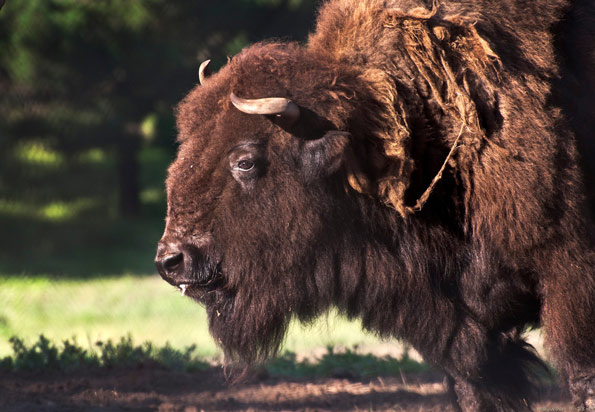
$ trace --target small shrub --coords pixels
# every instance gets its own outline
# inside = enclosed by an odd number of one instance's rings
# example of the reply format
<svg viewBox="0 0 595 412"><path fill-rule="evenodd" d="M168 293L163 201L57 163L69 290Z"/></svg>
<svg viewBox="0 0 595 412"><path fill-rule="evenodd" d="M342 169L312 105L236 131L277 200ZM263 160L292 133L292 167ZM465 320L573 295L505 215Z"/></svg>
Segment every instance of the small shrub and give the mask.
<svg viewBox="0 0 595 412"><path fill-rule="evenodd" d="M75 339L64 340L59 347L50 342L45 336L40 335L38 341L29 346L20 338L12 337L9 341L12 347L13 355L0 359L0 369L14 371L48 370L69 371L84 368L136 368L151 365L162 367L168 369L189 371L204 370L210 366L206 363L193 354L197 347L193 345L181 351L173 348L168 343L163 347L156 347L148 342L141 345L135 345L130 336L123 337L116 343L110 340L106 342L96 342L94 350L87 350L80 347Z"/></svg>
<svg viewBox="0 0 595 412"><path fill-rule="evenodd" d="M13 368L13 359L10 357L8 356L1 359L0 360L0 370L12 370Z"/></svg>
<svg viewBox="0 0 595 412"><path fill-rule="evenodd" d="M407 373L425 371L429 369L427 365L410 359L407 352L399 359L388 356L379 357L369 354L359 354L349 349L342 353L336 353L332 347L328 347L327 352L318 362L305 361L297 362L295 353L287 353L267 364L267 369L271 376L288 376L300 378L315 377L330 377L338 375L364 378L383 375L398 375L402 373Z"/></svg>
<svg viewBox="0 0 595 412"><path fill-rule="evenodd" d="M28 348L20 338L13 337L9 340L14 353L14 358L13 367L17 370L32 370L55 369L58 367L58 350L48 339L41 335L38 341Z"/></svg>
<svg viewBox="0 0 595 412"><path fill-rule="evenodd" d="M36 343L28 347L21 338L13 337L9 339L14 355L11 357L5 357L0 363L0 368L5 369L21 371L30 370L69 370L82 367L97 366L97 359L94 355L79 347L74 339L71 341L65 340L60 349L50 342L45 336L41 335Z"/></svg>
<svg viewBox="0 0 595 412"><path fill-rule="evenodd" d="M192 345L182 350L175 349L169 343L162 347L157 347L148 342L136 346L130 336L124 337L117 341L96 342L91 350L84 349L73 339L63 341L58 347L41 334L38 341L29 346L21 338L13 337L9 340L14 354L0 360L0 369L11 371L28 371L35 370L70 371L85 368L141 368L149 365L171 370L192 372L209 368L209 364L195 354L196 346ZM294 353L287 352L278 358L268 362L265 367L270 376L300 378L346 376L357 378L364 378L383 375L395 375L428 370L428 366L413 360L406 353L399 359L387 356L379 358L369 354L359 354L352 350L338 353L331 347L327 347L327 353L317 362L299 361Z"/></svg>
<svg viewBox="0 0 595 412"><path fill-rule="evenodd" d="M147 342L140 346L135 346L132 341L132 339L129 335L128 337L122 337L118 343L114 343L110 340L105 343L101 342L97 342L96 345L99 349L99 359L101 365L108 368L121 367L132 367L146 364L148 360L150 360L152 349L152 345Z"/></svg>

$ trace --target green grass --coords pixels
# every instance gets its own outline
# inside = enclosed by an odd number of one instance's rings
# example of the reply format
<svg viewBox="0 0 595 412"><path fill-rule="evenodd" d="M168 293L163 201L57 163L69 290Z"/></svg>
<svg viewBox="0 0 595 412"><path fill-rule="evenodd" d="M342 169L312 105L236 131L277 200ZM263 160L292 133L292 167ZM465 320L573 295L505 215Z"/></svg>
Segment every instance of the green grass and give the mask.
<svg viewBox="0 0 595 412"><path fill-rule="evenodd" d="M0 278L0 356L10 353L9 337L18 336L31 343L42 333L52 341L61 341L72 337L91 348L98 341L117 340L129 334L138 342L150 341L156 345L164 345L168 342L175 348L180 349L195 344L197 356L210 357L219 356L219 352L208 332L205 309L187 298L181 297L178 292L155 275L95 278L88 280L64 279L41 277L13 276ZM339 345L347 346L375 344L381 342L377 338L361 331L358 324L332 314L321 318L311 326L291 324L284 349L294 352L304 352L316 348Z"/></svg>

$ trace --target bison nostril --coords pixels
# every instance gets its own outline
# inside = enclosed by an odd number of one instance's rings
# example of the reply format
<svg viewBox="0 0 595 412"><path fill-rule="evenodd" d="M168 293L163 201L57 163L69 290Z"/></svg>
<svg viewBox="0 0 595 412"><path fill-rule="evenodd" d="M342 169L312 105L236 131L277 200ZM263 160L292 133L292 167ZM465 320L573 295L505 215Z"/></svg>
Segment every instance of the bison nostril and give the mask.
<svg viewBox="0 0 595 412"><path fill-rule="evenodd" d="M162 265L166 272L171 272L175 270L183 261L184 257L182 253L178 253L178 254L171 255L166 257L162 260Z"/></svg>

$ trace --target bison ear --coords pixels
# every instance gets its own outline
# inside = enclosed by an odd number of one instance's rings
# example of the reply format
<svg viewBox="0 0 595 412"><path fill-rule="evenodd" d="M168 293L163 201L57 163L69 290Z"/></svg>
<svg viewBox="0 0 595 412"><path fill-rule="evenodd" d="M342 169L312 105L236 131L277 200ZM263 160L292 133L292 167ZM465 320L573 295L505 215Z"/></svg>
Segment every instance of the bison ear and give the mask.
<svg viewBox="0 0 595 412"><path fill-rule="evenodd" d="M351 133L334 130L326 132L322 137L314 140L299 139L299 156L298 160L299 166L304 178L309 181L315 179L329 176L337 172L344 163L351 138Z"/></svg>

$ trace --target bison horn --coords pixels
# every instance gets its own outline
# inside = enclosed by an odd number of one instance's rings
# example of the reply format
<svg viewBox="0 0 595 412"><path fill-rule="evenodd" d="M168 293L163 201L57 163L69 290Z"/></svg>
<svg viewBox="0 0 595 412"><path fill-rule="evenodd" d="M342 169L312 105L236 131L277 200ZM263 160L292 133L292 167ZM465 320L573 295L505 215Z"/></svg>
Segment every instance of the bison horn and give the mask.
<svg viewBox="0 0 595 412"><path fill-rule="evenodd" d="M233 93L231 93L231 103L239 110L248 114L257 114L271 116L275 116L280 121L282 121L284 127L290 127L296 123L300 117L300 110L297 104L286 98L273 98L251 99L243 99L238 97Z"/></svg>
<svg viewBox="0 0 595 412"><path fill-rule="evenodd" d="M211 75L211 71L208 67L211 61L210 59L201 63L200 67L199 68L199 81L201 85L204 85L206 78Z"/></svg>

